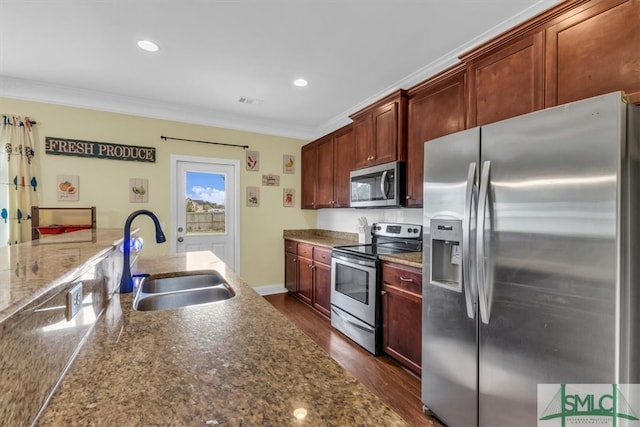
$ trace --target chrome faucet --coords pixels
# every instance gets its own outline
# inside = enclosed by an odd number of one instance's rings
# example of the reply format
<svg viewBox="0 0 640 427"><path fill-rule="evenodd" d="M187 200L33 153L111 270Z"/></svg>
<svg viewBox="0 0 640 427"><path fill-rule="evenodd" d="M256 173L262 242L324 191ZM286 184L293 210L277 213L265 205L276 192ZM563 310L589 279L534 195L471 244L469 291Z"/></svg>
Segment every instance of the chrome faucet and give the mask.
<svg viewBox="0 0 640 427"><path fill-rule="evenodd" d="M132 212L125 222L124 229L124 238L123 247L124 261L122 277L120 283L120 293L129 293L133 291L133 285L134 285L130 269L130 256L131 234L131 223L136 217L142 214L149 216L153 220L155 225L156 239L157 244L167 241L160 225L159 220L153 212L144 209Z"/></svg>

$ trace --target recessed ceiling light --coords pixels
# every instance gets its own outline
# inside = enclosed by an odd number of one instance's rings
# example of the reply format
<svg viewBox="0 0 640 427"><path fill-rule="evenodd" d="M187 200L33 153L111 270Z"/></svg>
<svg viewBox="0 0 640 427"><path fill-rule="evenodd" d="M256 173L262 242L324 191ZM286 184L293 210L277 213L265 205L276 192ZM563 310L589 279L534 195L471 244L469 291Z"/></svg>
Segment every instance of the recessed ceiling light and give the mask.
<svg viewBox="0 0 640 427"><path fill-rule="evenodd" d="M308 85L308 81L302 78L298 78L300 79L297 79L292 83L296 86L300 87L304 87Z"/></svg>
<svg viewBox="0 0 640 427"><path fill-rule="evenodd" d="M153 52L155 52L159 50L159 46L155 43L151 41L147 40L141 40L137 42L137 45L142 49L146 51Z"/></svg>

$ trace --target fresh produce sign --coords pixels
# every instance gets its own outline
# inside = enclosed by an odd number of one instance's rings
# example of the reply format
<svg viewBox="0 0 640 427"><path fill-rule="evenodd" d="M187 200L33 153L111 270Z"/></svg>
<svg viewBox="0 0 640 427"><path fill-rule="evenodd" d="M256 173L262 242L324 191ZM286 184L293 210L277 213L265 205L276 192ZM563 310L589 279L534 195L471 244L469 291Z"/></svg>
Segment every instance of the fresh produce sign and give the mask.
<svg viewBox="0 0 640 427"><path fill-rule="evenodd" d="M155 163L156 155L156 149L153 147L147 147L97 142L49 137L45 137L45 152L48 154L84 157L88 157L109 159L130 161L151 162Z"/></svg>

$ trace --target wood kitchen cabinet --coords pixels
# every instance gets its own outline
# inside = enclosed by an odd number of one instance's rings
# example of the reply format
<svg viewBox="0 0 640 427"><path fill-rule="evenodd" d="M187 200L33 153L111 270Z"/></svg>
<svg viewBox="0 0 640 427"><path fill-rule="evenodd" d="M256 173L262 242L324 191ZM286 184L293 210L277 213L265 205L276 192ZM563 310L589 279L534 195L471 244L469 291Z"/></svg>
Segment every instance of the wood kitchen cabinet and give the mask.
<svg viewBox="0 0 640 427"><path fill-rule="evenodd" d="M333 187L333 198L334 202L333 207L337 208L350 207L350 172L354 167L354 159L355 155L353 126L350 124L334 132L334 151L333 160L334 164Z"/></svg>
<svg viewBox="0 0 640 427"><path fill-rule="evenodd" d="M297 242L291 240L285 239L285 288L291 293L295 294L298 290L297 255Z"/></svg>
<svg viewBox="0 0 640 427"><path fill-rule="evenodd" d="M408 130L407 147L406 178L407 182L406 201L405 206L410 207L421 207L423 203L424 142L435 138L462 130L466 128L466 70L464 66L456 66L427 81L408 90L408 117L407 126Z"/></svg>
<svg viewBox="0 0 640 427"><path fill-rule="evenodd" d="M352 125L348 125L305 146L302 150L302 207L314 209L340 207L349 207L349 173L353 167L354 150L352 134Z"/></svg>
<svg viewBox="0 0 640 427"><path fill-rule="evenodd" d="M298 243L298 277L297 296L302 300L308 304L312 304L313 288L313 245L302 243Z"/></svg>
<svg viewBox="0 0 640 427"><path fill-rule="evenodd" d="M316 169L316 146L313 142L302 147L301 152L301 209L314 209L316 206L316 184L317 180Z"/></svg>
<svg viewBox="0 0 640 427"><path fill-rule="evenodd" d="M406 157L406 119L407 99L406 90L399 90L368 107L350 116L353 120L353 134L355 150L354 168L358 169L394 161L403 161Z"/></svg>
<svg viewBox="0 0 640 427"><path fill-rule="evenodd" d="M545 75L545 99L546 107L558 105L615 91L623 90L633 103L640 103L640 2L636 0L591 1L578 12L567 13L563 18L546 30Z"/></svg>
<svg viewBox="0 0 640 427"><path fill-rule="evenodd" d="M298 242L285 238L285 286L288 292L324 315L330 318L331 263L331 249L306 243Z"/></svg>
<svg viewBox="0 0 640 427"><path fill-rule="evenodd" d="M313 258L314 262L313 273L313 293L312 306L325 315L330 317L331 300L330 302L331 286L331 249L315 246L313 252Z"/></svg>
<svg viewBox="0 0 640 427"><path fill-rule="evenodd" d="M406 161L407 207L422 207L423 145L425 141L471 127L488 124L545 108L614 91L624 91L632 103L640 104L640 0L567 0L504 32L461 56L458 64L408 90L401 89L350 116L353 121L351 130L341 138L352 141L352 158L338 153L338 133L327 136L333 138L333 165L327 167L330 143L321 138L311 147L303 147L302 206L306 208L349 206L340 203L337 174L346 173L347 177L338 179L341 184L348 181L348 171L393 161ZM325 147L318 160L316 148L319 144ZM350 167L338 163L343 159L352 159Z"/></svg>
<svg viewBox="0 0 640 427"><path fill-rule="evenodd" d="M383 351L412 371L419 375L421 374L422 319L422 269L384 261L382 265L382 309Z"/></svg>
<svg viewBox="0 0 640 427"><path fill-rule="evenodd" d="M468 65L469 91L469 127L484 125L538 110L544 108L544 98L543 37L542 30L513 42L485 53L478 57L462 58Z"/></svg>

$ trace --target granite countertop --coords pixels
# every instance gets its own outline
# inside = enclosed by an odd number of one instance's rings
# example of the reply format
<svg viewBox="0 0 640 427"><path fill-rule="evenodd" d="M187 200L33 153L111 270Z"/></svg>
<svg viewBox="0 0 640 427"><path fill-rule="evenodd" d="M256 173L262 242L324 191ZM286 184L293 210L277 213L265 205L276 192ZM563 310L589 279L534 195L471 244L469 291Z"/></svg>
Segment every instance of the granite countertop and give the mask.
<svg viewBox="0 0 640 427"><path fill-rule="evenodd" d="M405 426L405 422L331 358L327 354L210 252L192 252L165 256L139 257L137 272L157 273L206 269L219 270L236 292L236 297L222 302L163 311L141 312L132 309L132 294L114 295L49 404L38 421L38 425L160 425L181 426L192 425L249 426ZM294 417L295 410L306 411L306 418L299 420Z"/></svg>
<svg viewBox="0 0 640 427"><path fill-rule="evenodd" d="M325 230L311 229L307 230L284 230L283 235L284 239L292 240L324 247L332 248L336 246L353 245L358 244L358 233L338 232ZM422 252L413 252L407 253L384 255L380 255L380 259L405 265L417 268L422 268Z"/></svg>
<svg viewBox="0 0 640 427"><path fill-rule="evenodd" d="M409 266L421 269L423 264L423 258L422 260L423 252L408 252L410 253L405 253L385 255L380 255L380 259L384 261L388 261Z"/></svg>
<svg viewBox="0 0 640 427"><path fill-rule="evenodd" d="M315 245L330 248L337 246L352 245L358 244L358 233L339 232L326 230L312 229L303 229L301 230L283 230L283 238L286 239Z"/></svg>
<svg viewBox="0 0 640 427"><path fill-rule="evenodd" d="M49 236L16 245L0 248L0 324L43 295L54 292L62 285L81 274L83 270L112 250L123 238L122 229L99 229L95 230L84 230Z"/></svg>

